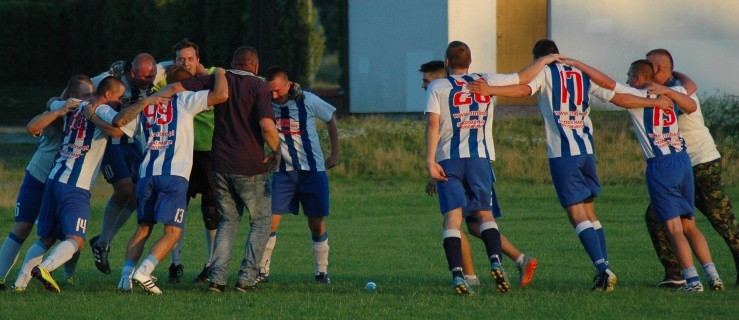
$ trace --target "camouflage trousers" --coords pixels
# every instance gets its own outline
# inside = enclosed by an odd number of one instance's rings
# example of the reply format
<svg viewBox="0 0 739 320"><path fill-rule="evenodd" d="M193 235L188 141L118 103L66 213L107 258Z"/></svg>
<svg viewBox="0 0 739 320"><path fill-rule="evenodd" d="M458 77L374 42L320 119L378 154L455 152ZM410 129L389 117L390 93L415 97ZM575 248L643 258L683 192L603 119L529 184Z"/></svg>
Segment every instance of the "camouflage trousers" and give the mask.
<svg viewBox="0 0 739 320"><path fill-rule="evenodd" d="M733 255L736 269L739 274L739 229L735 216L732 212L732 205L721 184L721 175L722 169L721 158L709 162L700 164L693 167L695 186L695 204L699 211L707 217L713 227L724 239ZM665 270L665 276L674 279L682 278L680 266L676 257L671 248L664 225L657 222L656 215L651 205L647 209L645 216L646 225L658 257Z"/></svg>

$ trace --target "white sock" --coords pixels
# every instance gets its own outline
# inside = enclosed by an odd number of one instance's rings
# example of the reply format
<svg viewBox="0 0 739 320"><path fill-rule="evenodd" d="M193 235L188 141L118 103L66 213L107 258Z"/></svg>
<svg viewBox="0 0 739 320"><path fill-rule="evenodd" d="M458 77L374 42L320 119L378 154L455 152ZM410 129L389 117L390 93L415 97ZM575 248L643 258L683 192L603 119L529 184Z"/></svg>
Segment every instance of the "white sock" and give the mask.
<svg viewBox="0 0 739 320"><path fill-rule="evenodd" d="M182 249L184 244L185 228L181 228L181 234L179 239L176 243L171 252L172 265L173 264L177 266L178 265L182 265L181 257Z"/></svg>
<svg viewBox="0 0 739 320"><path fill-rule="evenodd" d="M51 272L60 266L67 261L71 259L73 255L77 252L78 247L76 241L70 239L66 239L58 244L52 251L49 255L39 266Z"/></svg>
<svg viewBox="0 0 739 320"><path fill-rule="evenodd" d="M15 263L17 261L23 241L17 241L21 239L11 233L6 238L0 248L0 283L4 283L8 273Z"/></svg>
<svg viewBox="0 0 739 320"><path fill-rule="evenodd" d="M715 267L715 264L711 262L707 263L702 266L707 279L709 280L718 279L720 278L718 273Z"/></svg>
<svg viewBox="0 0 739 320"><path fill-rule="evenodd" d="M217 229L211 230L205 229L205 235L207 246L208 258L206 264L206 266L210 266L212 263L214 253L215 243L215 238L217 231Z"/></svg>
<svg viewBox="0 0 739 320"><path fill-rule="evenodd" d="M117 230L115 228L116 221L119 217L122 207L119 206L110 198L105 207L103 214L102 228L96 245L101 246L105 246L109 245L111 241Z"/></svg>
<svg viewBox="0 0 739 320"><path fill-rule="evenodd" d="M316 269L316 273L322 272L327 273L329 251L328 238L323 241L318 242L314 241L313 244L313 254L315 259Z"/></svg>
<svg viewBox="0 0 739 320"><path fill-rule="evenodd" d="M27 287L27 285L31 278L31 271L33 268L41 263L44 253L49 249L40 241L36 241L29 249L25 257L24 262L22 266L16 281L14 285L17 288L23 288Z"/></svg>
<svg viewBox="0 0 739 320"><path fill-rule="evenodd" d="M153 255L149 254L135 271L135 274L139 274L144 275L148 278L150 276L152 272L159 262Z"/></svg>
<svg viewBox="0 0 739 320"><path fill-rule="evenodd" d="M518 266L519 265L524 261L525 254L522 253L518 258L516 258L515 262Z"/></svg>
<svg viewBox="0 0 739 320"><path fill-rule="evenodd" d="M263 254L262 259L259 265L260 273L269 274L272 254L276 243L276 234L272 234L269 238L264 250Z"/></svg>

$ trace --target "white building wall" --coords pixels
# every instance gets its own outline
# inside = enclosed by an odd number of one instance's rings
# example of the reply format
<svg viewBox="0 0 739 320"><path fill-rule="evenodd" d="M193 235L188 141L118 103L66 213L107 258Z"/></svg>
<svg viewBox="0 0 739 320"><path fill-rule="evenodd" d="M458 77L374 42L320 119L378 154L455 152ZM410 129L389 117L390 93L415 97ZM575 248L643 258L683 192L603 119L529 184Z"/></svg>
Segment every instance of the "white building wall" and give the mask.
<svg viewBox="0 0 739 320"><path fill-rule="evenodd" d="M497 39L496 16L496 0L450 0L448 4L449 6L449 42L456 40L462 41L468 45L472 53L472 65L469 67L471 72L496 72L496 43ZM474 6L469 4L474 2Z"/></svg>
<svg viewBox="0 0 739 320"><path fill-rule="evenodd" d="M739 50L739 1L733 0L620 0L616 1L550 0L550 36L557 44L562 54L581 60L603 71L619 82L625 83L627 70L631 62L645 57L647 51L657 48L663 48L670 51L675 61L675 69L686 73L697 82L700 92L713 92L717 90L739 95L739 69L736 62Z"/></svg>

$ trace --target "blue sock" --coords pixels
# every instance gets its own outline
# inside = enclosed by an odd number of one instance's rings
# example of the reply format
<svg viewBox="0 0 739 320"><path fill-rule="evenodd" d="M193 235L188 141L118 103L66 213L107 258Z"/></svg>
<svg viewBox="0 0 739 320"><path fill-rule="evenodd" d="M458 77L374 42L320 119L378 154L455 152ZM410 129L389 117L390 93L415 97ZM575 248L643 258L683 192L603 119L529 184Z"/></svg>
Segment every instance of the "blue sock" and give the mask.
<svg viewBox="0 0 739 320"><path fill-rule="evenodd" d="M502 264L502 257L501 246L500 233L496 223L491 221L492 222L488 222L480 224L480 229L481 237L485 245L486 251L491 264L494 263L498 263Z"/></svg>
<svg viewBox="0 0 739 320"><path fill-rule="evenodd" d="M686 268L682 270L682 274L687 283L692 283L701 281L700 280L700 278L697 272L697 270L694 266L692 267Z"/></svg>
<svg viewBox="0 0 739 320"><path fill-rule="evenodd" d="M443 235L443 245L448 263L449 269L452 273L453 278L454 277L458 276L463 278L462 265L461 240L461 234L459 230L448 229L450 230L444 230Z"/></svg>
<svg viewBox="0 0 739 320"><path fill-rule="evenodd" d="M604 231L600 222L596 220L596 221L592 222L594 228L598 236L602 254L604 259L606 260L606 264L608 264L608 257L607 252L606 239Z"/></svg>
<svg viewBox="0 0 739 320"><path fill-rule="evenodd" d="M575 229L582 244L596 268L599 275L601 275L608 269L605 258L604 259L600 245L600 241L596 232L593 227L592 223L588 220L577 225Z"/></svg>

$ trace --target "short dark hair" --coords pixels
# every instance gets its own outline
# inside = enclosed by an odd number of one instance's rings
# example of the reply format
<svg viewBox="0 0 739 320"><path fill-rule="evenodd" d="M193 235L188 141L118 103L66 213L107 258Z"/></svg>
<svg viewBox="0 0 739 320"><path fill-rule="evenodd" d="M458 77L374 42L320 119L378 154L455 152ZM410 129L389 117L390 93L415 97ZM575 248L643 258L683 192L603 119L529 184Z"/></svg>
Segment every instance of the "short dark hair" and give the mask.
<svg viewBox="0 0 739 320"><path fill-rule="evenodd" d="M471 51L468 46L464 43L460 41L452 41L448 46L446 51L445 56L448 61L448 67L455 69L464 69L468 68L471 64Z"/></svg>
<svg viewBox="0 0 739 320"><path fill-rule="evenodd" d="M552 54L559 54L558 48L554 41L549 39L541 39L536 42L532 50L532 53L535 59Z"/></svg>
<svg viewBox="0 0 739 320"><path fill-rule="evenodd" d="M196 57L199 58L199 46L195 43L191 41L187 38L184 38L184 39L178 42L173 46L172 51L175 58L176 58L178 52L183 49L186 48L192 48L194 49L196 53Z"/></svg>
<svg viewBox="0 0 739 320"><path fill-rule="evenodd" d="M424 73L428 73L433 72L444 69L444 62L440 60L433 60L428 62L421 65L418 71Z"/></svg>
<svg viewBox="0 0 739 320"><path fill-rule="evenodd" d="M247 66L254 67L258 65L259 61L257 50L255 48L248 46L241 46L235 50L231 64L239 66Z"/></svg>
<svg viewBox="0 0 739 320"><path fill-rule="evenodd" d="M635 71L637 75L641 75L645 81L649 82L653 81L654 77L654 71L653 64L647 60L643 59L635 61L631 63L631 67Z"/></svg>
<svg viewBox="0 0 739 320"><path fill-rule="evenodd" d="M93 87L93 83L87 75L82 74L78 74L71 77L68 81L66 89L68 95L78 97L80 94L81 89L86 86Z"/></svg>
<svg viewBox="0 0 739 320"><path fill-rule="evenodd" d="M125 87L122 81L118 78L113 76L106 76L98 85L96 91L96 95L100 97L104 96L106 92L112 91L113 89L118 87L119 86Z"/></svg>
<svg viewBox="0 0 739 320"><path fill-rule="evenodd" d="M288 80L288 76L287 73L282 67L278 66L271 66L266 72L265 77L266 81L271 81L278 77L282 77L286 80Z"/></svg>
<svg viewBox="0 0 739 320"><path fill-rule="evenodd" d="M648 57L652 55L662 55L667 56L670 62L670 68L673 69L674 67L674 62L672 57L669 51L665 49L660 48L658 49L654 49L648 52L645 56Z"/></svg>
<svg viewBox="0 0 739 320"><path fill-rule="evenodd" d="M178 65L169 65L165 70L167 83L172 83L179 82L186 79L193 77L193 74L186 68L182 66Z"/></svg>

